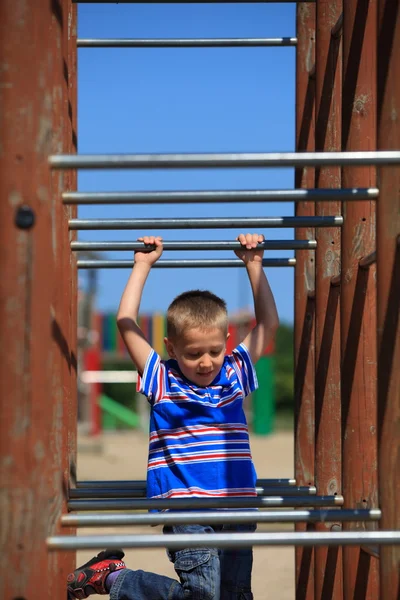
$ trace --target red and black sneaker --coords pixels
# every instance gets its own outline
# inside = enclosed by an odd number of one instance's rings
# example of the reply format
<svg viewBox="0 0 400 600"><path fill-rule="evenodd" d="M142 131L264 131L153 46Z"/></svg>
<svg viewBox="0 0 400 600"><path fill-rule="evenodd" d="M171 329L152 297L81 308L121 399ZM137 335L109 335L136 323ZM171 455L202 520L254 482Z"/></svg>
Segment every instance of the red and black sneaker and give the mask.
<svg viewBox="0 0 400 600"><path fill-rule="evenodd" d="M126 568L125 563L121 560L124 556L123 550L109 549L99 553L98 555L68 575L67 582L67 586L68 598L81 600L88 597L91 593L104 594L109 594L105 584L107 576L111 573Z"/></svg>

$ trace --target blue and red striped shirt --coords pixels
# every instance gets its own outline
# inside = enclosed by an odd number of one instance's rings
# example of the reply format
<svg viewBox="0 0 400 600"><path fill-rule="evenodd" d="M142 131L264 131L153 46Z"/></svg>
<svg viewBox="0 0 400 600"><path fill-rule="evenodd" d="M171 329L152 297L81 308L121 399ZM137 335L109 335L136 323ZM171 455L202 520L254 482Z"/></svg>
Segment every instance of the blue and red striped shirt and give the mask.
<svg viewBox="0 0 400 600"><path fill-rule="evenodd" d="M230 355L225 357L221 370L210 386L200 387L186 379L180 370L176 360L163 361L153 349L150 353L142 376L138 376L137 390L146 396L151 404L149 452L147 480L147 497L152 498L256 496L256 475L250 451L248 428L243 408L243 399L258 387L256 373L247 349L244 344L240 344Z"/></svg>

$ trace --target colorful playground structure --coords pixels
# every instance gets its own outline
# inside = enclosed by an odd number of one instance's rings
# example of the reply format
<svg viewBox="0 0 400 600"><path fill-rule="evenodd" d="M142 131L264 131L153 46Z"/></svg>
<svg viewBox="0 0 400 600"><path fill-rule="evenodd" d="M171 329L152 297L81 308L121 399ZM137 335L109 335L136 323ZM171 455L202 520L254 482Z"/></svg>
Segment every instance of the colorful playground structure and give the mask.
<svg viewBox="0 0 400 600"><path fill-rule="evenodd" d="M234 509L257 508L257 522L296 523L296 532L253 533L249 538L210 533L210 546L289 545L296 549L296 600L399 600L400 591L400 0L297 0L297 38L263 38L176 40L77 40L77 3L93 0L2 0L0 26L1 67L0 72L0 336L1 428L0 432L1 536L0 597L5 600L57 600L65 598L66 577L75 567L75 549L103 548L112 543L128 548L177 547L183 538L153 535L76 535L76 527L190 522L190 509L213 509L198 520L209 518L215 508L230 509L213 517L237 523L244 517ZM77 269L130 268L133 260L77 259L77 231L84 229L161 229L213 228L241 230L293 226L296 240L281 242L297 251L294 259L264 259L265 267L295 268L295 474L290 480L259 480L256 498L178 499L153 501L144 497L144 481L94 482L76 481L77 401ZM121 46L166 48L289 45L296 51L296 152L272 153L77 155L77 47ZM265 190L77 192L78 169L140 169L269 168L294 168L296 185L290 190ZM78 219L77 204L175 203L259 203L262 215L268 202L289 201L296 204L294 217L167 219ZM237 268L237 260L164 259L159 268ZM148 508L179 509L182 513L143 514ZM204 541L195 536L185 545L200 546ZM232 242L221 240L214 253ZM183 247L170 239L173 251ZM93 240L91 252L100 245Z"/></svg>

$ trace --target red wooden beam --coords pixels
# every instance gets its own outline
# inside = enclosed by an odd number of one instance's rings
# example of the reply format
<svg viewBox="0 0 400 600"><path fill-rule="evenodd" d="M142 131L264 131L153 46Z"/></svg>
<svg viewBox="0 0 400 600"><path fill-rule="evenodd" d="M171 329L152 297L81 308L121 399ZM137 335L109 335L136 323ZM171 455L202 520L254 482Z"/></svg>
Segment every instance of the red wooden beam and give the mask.
<svg viewBox="0 0 400 600"><path fill-rule="evenodd" d="M2 536L6 541L4 552L7 556L0 568L0 598L65 598L65 577L74 566L74 556L49 555L45 542L48 534L59 532L60 517L66 506L69 454L74 452L76 429L71 427L71 417L76 408L76 355L71 333L76 326L73 304L76 277L70 261L68 219L60 200L64 176L50 174L47 156L55 152L72 150L66 138L69 125L66 76L70 64L66 41L69 23L67 0L48 2L3 0L1 4L0 33L0 54L3 67L0 71L0 195L0 381L0 476L2 492Z"/></svg>
<svg viewBox="0 0 400 600"><path fill-rule="evenodd" d="M377 308L378 322L378 404L379 426L379 493L382 518L380 524L383 529L400 530L400 367L400 169L381 168L379 172L379 183L382 187L377 210L377 266L378 288ZM379 0L378 75L378 149L400 149L400 126L399 122L400 108L400 0ZM380 582L381 600L389 600L400 597L400 546L381 547L380 558Z"/></svg>
<svg viewBox="0 0 400 600"><path fill-rule="evenodd" d="M331 278L340 273L341 235L340 228L318 228L316 232L317 245L316 256L316 321L315 414L315 483L319 493L342 494L341 454L340 337L340 287L331 285ZM316 134L316 151L341 151L342 52L340 36L331 36L342 12L342 0L319 0L316 6ZM342 581L342 548L315 548L315 599L341 600L343 596ZM316 187L341 188L341 167L326 167L316 171ZM341 213L341 203L337 201L316 203L316 215L325 216ZM340 529L340 524L316 523L316 531L329 532L333 527Z"/></svg>
<svg viewBox="0 0 400 600"><path fill-rule="evenodd" d="M295 285L294 345L295 349L295 475L298 485L314 485L314 358L315 346L314 342L315 282L314 251L303 251L296 254ZM315 6L308 4L297 5L297 30L298 42L296 60L296 151L315 151L315 81L310 74L315 60ZM314 550L310 548L296 548L296 600L314 600ZM298 188L314 188L314 169L308 168L296 171L295 184ZM315 204L308 202L296 203L296 216L309 216L315 214ZM314 239L315 232L314 228L296 229L296 238L301 239ZM306 526L298 524L296 530L304 530Z"/></svg>
<svg viewBox="0 0 400 600"><path fill-rule="evenodd" d="M343 203L341 291L342 400L343 442L343 492L346 508L373 508L378 506L377 487L377 421L376 388L377 366L376 335L376 267L359 269L359 259L375 250L375 202L364 201L357 204ZM375 150L376 146L376 53L377 7L376 0L346 0L343 4L343 55L344 59L343 92L342 146L345 151ZM344 600L362 597L371 600L377 600L379 593L378 561L358 548L343 548ZM376 171L375 167L351 168L345 167L342 172L342 186L376 185ZM354 524L345 524L344 529L352 529Z"/></svg>

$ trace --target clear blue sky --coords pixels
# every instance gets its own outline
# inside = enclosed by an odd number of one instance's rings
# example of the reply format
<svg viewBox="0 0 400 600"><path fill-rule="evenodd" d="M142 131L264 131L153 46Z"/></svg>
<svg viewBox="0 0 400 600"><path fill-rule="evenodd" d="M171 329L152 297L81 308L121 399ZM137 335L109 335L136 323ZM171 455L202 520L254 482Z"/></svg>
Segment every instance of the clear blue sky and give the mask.
<svg viewBox="0 0 400 600"><path fill-rule="evenodd" d="M80 49L78 56L78 152L85 153L230 152L293 151L295 140L295 48L161 49ZM195 37L295 37L295 4L243 4L144 5L80 4L78 14L78 37ZM89 171L79 173L78 188L82 191L104 191L293 188L293 169L215 169L217 170ZM151 272L143 297L142 312L164 311L175 295L185 290L194 288L209 289L226 299L230 312L251 304L250 292L244 269L159 270ZM292 203L238 205L144 205L79 207L79 218L91 218L241 216L275 216L294 215ZM293 268L271 268L266 271L276 298L281 321L293 322ZM99 270L98 309L116 312L129 270ZM167 240L188 239L236 239L239 229L189 231L175 230L151 231ZM100 231L79 233L82 240L136 240L144 231ZM163 258L233 257L233 253L165 253ZM270 239L294 239L294 229L268 229L261 231ZM294 256L292 251L271 252L266 257ZM112 252L109 258L131 258L131 253ZM85 282L85 272L80 272L81 281Z"/></svg>

